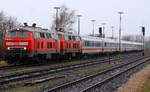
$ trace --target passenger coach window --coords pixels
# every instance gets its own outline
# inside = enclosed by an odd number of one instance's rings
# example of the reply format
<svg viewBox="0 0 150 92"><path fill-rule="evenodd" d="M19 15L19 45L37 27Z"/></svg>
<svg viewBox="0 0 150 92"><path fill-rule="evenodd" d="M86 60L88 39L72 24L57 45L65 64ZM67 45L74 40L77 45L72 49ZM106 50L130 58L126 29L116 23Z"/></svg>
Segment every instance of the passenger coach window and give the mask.
<svg viewBox="0 0 150 92"><path fill-rule="evenodd" d="M24 38L27 37L27 32L18 32L18 37Z"/></svg>
<svg viewBox="0 0 150 92"><path fill-rule="evenodd" d="M105 41L104 46L107 47L107 43Z"/></svg>
<svg viewBox="0 0 150 92"><path fill-rule="evenodd" d="M16 36L16 32L9 32L8 35L9 38L15 38Z"/></svg>

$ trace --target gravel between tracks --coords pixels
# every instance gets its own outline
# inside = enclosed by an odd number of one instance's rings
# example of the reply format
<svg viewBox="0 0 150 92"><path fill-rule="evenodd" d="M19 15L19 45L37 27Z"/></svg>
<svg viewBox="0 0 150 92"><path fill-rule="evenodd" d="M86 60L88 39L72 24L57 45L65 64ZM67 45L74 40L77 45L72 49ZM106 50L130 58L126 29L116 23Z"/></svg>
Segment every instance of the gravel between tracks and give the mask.
<svg viewBox="0 0 150 92"><path fill-rule="evenodd" d="M121 67L123 68L118 68L112 71L110 71L101 75L97 76L82 83L82 82L69 88L64 89L66 90L61 90L61 92L79 92L86 87L88 88L91 84L92 87L92 85L96 85L94 84L98 82L96 81L100 81L106 77L116 74L119 72L120 72L136 64L138 64L137 61L136 63L130 64L126 66ZM134 72L132 69L131 73L129 72L130 73L126 73L119 77L114 78L113 80L105 84L104 82L105 87L104 85L103 87L99 89L98 87L98 89L87 91L90 92L113 92L117 86L121 86L119 85L121 84L125 81L126 81L129 75L133 72Z"/></svg>

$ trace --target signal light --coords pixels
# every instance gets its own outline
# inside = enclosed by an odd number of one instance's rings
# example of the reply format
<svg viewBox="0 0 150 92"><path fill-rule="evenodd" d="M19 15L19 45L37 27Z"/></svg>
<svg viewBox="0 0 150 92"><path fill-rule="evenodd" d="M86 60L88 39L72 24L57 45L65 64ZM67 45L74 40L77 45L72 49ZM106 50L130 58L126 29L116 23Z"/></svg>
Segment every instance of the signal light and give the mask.
<svg viewBox="0 0 150 92"><path fill-rule="evenodd" d="M10 47L6 48L9 50L10 50Z"/></svg>
<svg viewBox="0 0 150 92"><path fill-rule="evenodd" d="M145 27L142 27L142 31L144 37L145 35Z"/></svg>
<svg viewBox="0 0 150 92"><path fill-rule="evenodd" d="M102 27L99 27L99 33L101 37L102 35Z"/></svg>

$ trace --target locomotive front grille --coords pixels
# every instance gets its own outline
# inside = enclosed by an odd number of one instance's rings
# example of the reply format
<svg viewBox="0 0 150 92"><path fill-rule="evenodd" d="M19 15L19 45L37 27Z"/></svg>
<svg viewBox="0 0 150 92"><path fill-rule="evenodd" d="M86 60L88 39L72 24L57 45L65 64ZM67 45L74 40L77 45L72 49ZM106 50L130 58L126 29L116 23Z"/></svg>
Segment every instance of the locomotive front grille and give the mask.
<svg viewBox="0 0 150 92"><path fill-rule="evenodd" d="M10 50L17 51L24 50L24 48L10 48Z"/></svg>
<svg viewBox="0 0 150 92"><path fill-rule="evenodd" d="M8 53L7 54L13 57L23 57L27 56L28 53L27 50L24 49L24 47L20 48L9 48Z"/></svg>
<svg viewBox="0 0 150 92"><path fill-rule="evenodd" d="M18 53L22 53L26 52L26 47L22 47L18 48L20 47L16 48L8 47L8 52L13 54L14 52L14 54Z"/></svg>

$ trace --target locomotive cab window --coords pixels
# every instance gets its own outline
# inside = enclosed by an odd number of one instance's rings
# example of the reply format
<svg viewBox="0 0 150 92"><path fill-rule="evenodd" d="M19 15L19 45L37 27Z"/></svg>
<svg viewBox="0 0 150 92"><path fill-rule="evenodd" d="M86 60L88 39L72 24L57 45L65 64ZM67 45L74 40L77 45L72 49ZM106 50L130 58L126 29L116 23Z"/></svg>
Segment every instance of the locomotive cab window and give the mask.
<svg viewBox="0 0 150 92"><path fill-rule="evenodd" d="M10 32L8 32L8 37L11 38L15 38L16 36L16 32L14 31Z"/></svg>
<svg viewBox="0 0 150 92"><path fill-rule="evenodd" d="M23 38L27 37L27 32L18 32L18 36L19 38Z"/></svg>

